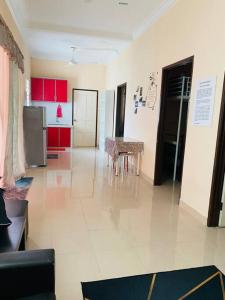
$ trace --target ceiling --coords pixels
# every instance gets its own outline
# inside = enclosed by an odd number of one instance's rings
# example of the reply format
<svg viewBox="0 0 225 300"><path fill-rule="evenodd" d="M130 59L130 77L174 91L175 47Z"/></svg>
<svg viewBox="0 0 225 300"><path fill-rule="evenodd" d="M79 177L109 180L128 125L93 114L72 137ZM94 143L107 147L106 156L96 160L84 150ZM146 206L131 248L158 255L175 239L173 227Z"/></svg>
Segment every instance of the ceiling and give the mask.
<svg viewBox="0 0 225 300"><path fill-rule="evenodd" d="M167 9L176 1L174 0L77 0L6 0L11 11L31 52L32 57L43 59L70 61L72 54L71 46L80 47L75 52L75 58L78 63L107 63L113 59L156 19ZM129 5L119 5L119 2L124 2Z"/></svg>

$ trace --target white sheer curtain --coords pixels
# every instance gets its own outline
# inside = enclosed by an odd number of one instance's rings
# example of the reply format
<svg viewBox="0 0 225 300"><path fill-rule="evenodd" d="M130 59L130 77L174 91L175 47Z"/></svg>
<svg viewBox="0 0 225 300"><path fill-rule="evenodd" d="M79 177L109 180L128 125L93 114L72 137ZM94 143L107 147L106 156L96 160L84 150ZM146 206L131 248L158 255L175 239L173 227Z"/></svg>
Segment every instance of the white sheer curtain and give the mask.
<svg viewBox="0 0 225 300"><path fill-rule="evenodd" d="M7 108L4 112L4 121L7 125L6 129L4 126L4 134L6 134L6 138L7 139L3 140L4 145L4 149L1 155L2 167L2 174L1 187L5 187L14 185L16 179L24 175L25 171L24 147L23 142L23 121L22 116L23 112L24 88L23 76L16 63L10 60L8 66L9 71L8 72L9 83L8 86L8 97L5 97L6 104ZM5 77L5 74L2 75Z"/></svg>
<svg viewBox="0 0 225 300"><path fill-rule="evenodd" d="M25 82L24 77L21 70L17 68L18 76L18 85L19 83L18 90L18 107L19 105L18 112L18 157L17 164L15 164L15 177L17 178L25 174L25 159L24 140L23 121L23 109L24 105L25 89Z"/></svg>
<svg viewBox="0 0 225 300"><path fill-rule="evenodd" d="M9 58L7 54L4 49L0 46L0 178L0 188L5 186L4 185L3 179L4 171L4 164L5 160L6 144L7 133L8 123L8 114L9 100L8 102L9 96Z"/></svg>

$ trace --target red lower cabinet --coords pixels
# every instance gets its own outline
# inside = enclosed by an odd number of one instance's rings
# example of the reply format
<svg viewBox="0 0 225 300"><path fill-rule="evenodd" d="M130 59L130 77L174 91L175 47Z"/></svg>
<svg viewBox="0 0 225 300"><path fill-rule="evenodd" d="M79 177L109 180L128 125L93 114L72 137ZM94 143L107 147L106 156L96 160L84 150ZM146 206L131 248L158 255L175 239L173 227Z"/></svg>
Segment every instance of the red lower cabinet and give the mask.
<svg viewBox="0 0 225 300"><path fill-rule="evenodd" d="M48 127L47 135L47 139L48 143L47 142L48 147L59 147L59 132L60 128L56 127Z"/></svg>
<svg viewBox="0 0 225 300"><path fill-rule="evenodd" d="M71 128L55 127L48 127L48 147L71 147Z"/></svg>
<svg viewBox="0 0 225 300"><path fill-rule="evenodd" d="M60 147L70 147L71 145L71 129L69 128L60 128Z"/></svg>

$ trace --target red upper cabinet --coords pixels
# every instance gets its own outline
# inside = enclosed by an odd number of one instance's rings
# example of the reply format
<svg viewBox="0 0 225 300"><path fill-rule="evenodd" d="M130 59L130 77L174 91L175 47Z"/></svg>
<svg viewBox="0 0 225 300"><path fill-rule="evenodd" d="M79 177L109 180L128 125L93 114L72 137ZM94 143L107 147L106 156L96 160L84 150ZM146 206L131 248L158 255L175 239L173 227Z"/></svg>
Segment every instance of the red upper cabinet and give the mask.
<svg viewBox="0 0 225 300"><path fill-rule="evenodd" d="M56 80L55 83L56 83L55 87L56 85L56 102L67 102L67 80Z"/></svg>
<svg viewBox="0 0 225 300"><path fill-rule="evenodd" d="M31 78L31 90L32 100L35 101L40 101L59 102L67 102L67 80L63 80L46 78Z"/></svg>
<svg viewBox="0 0 225 300"><path fill-rule="evenodd" d="M44 101L49 101L54 102L56 98L55 97L55 80L53 79L44 79Z"/></svg>
<svg viewBox="0 0 225 300"><path fill-rule="evenodd" d="M44 94L43 96L44 88L43 79L41 78L31 78L31 97L32 99L30 100L37 101L43 101L44 99Z"/></svg>

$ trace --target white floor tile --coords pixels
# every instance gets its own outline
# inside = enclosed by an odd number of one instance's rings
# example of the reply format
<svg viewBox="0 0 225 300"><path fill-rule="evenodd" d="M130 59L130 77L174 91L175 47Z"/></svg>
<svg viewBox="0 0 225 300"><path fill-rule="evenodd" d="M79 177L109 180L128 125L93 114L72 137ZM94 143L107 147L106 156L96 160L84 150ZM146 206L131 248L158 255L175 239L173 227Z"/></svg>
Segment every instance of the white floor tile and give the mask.
<svg viewBox="0 0 225 300"><path fill-rule="evenodd" d="M216 264L225 272L225 229L207 228L202 224L200 219L192 216L188 211L178 206L178 189L166 184L159 187L153 187L141 178L133 175L114 177L111 168L106 166L104 153L93 149L77 149L70 152L60 153L58 160L49 160L49 166L45 168L28 169L27 176L34 176L34 180L28 195L29 205L29 217L30 227L28 245L28 249L54 248L56 252L56 285L57 299L68 300L78 300L82 299L80 282L139 274Z"/></svg>

